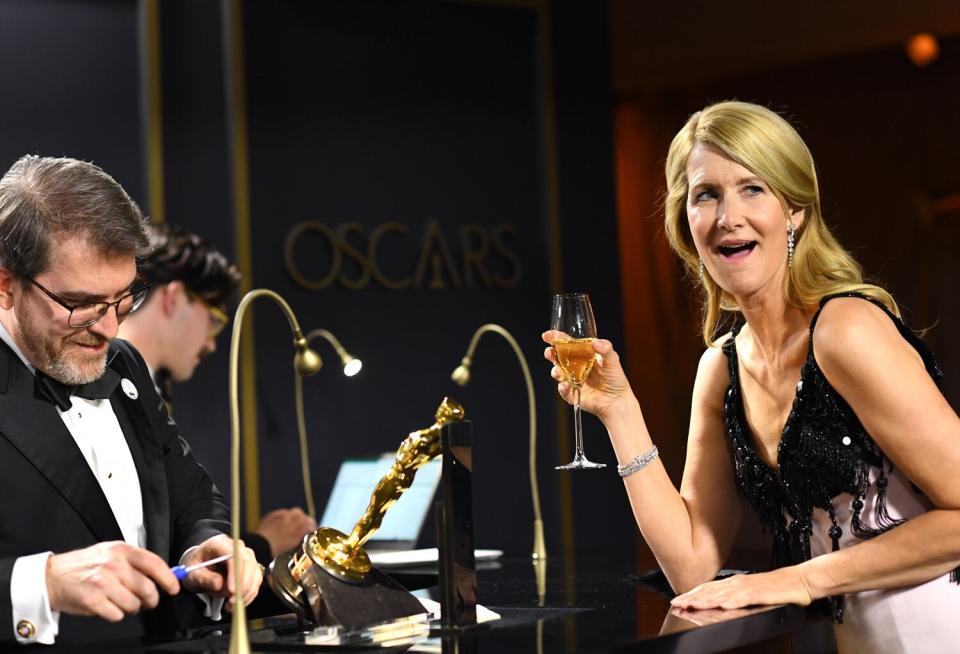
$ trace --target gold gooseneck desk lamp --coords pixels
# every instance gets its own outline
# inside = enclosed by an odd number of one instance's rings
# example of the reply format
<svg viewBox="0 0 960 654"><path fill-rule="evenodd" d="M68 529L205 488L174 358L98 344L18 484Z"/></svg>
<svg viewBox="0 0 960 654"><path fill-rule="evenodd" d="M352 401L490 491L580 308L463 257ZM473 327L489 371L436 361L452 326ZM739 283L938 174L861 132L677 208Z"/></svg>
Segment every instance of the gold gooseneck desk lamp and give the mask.
<svg viewBox="0 0 960 654"><path fill-rule="evenodd" d="M546 558L547 558L536 468L536 447L537 427L534 388L527 362L515 338L502 326L492 323L487 323L478 328L471 339L467 352L460 364L451 375L452 380L460 386L465 386L470 380L470 370L475 350L482 335L488 332L499 334L509 343L519 362L525 381L528 403L529 439L529 471L534 517L534 545L532 555L539 606L544 606L546 590ZM543 621L539 620L537 623L536 650L539 654L543 652Z"/></svg>
<svg viewBox="0 0 960 654"><path fill-rule="evenodd" d="M293 363L298 376L314 375L322 365L320 357L310 348L288 303L279 294L267 289L257 289L249 292L242 299L236 311L231 338L229 387L231 415L231 534L234 545L234 565L235 579L240 579L243 563L240 546L240 421L238 387L238 367L240 336L245 312L252 301L260 297L269 297L281 307L290 325L294 338L293 342L296 349ZM229 654L245 654L251 651L246 621L245 606L241 600L235 603L229 648Z"/></svg>
<svg viewBox="0 0 960 654"><path fill-rule="evenodd" d="M516 355L525 380L528 403L529 437L529 473L534 516L534 543L532 557L534 563L545 562L547 556L546 552L536 467L536 453L537 427L534 388L527 362L516 340L504 327L489 322L477 329L471 340L466 354L451 376L452 380L460 386L465 386L470 380L470 370L475 350L482 335L488 332L499 334L508 342Z"/></svg>
<svg viewBox="0 0 960 654"><path fill-rule="evenodd" d="M302 383L302 376L298 370L294 377L295 396L302 476L306 506L308 515L315 520L317 519L310 472L310 461L306 430ZM348 377L352 377L359 373L362 367L361 360L350 355L335 336L328 330L321 328L316 328L306 334L305 340L308 345L314 338L321 337L328 341L333 347L343 363L343 374ZM319 354L317 368L321 366Z"/></svg>

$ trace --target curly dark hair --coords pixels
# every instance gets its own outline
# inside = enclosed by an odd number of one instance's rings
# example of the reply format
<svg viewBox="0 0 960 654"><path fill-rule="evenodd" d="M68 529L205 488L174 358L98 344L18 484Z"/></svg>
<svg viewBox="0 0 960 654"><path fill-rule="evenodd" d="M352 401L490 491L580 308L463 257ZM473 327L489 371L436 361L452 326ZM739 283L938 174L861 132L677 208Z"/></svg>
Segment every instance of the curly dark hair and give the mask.
<svg viewBox="0 0 960 654"><path fill-rule="evenodd" d="M78 235L86 239L102 254L108 256L141 256L147 252L148 240L145 231L146 223L138 206L115 180L96 165L70 158L56 158L25 155L14 163L0 181L0 265L6 268L18 279L37 276L48 269L51 239L68 235Z"/></svg>
<svg viewBox="0 0 960 654"><path fill-rule="evenodd" d="M204 238L175 226L160 224L148 226L150 253L140 261L139 269L142 277L156 286L176 281L182 282L186 288L210 304L225 310L241 279L241 275L237 267Z"/></svg>

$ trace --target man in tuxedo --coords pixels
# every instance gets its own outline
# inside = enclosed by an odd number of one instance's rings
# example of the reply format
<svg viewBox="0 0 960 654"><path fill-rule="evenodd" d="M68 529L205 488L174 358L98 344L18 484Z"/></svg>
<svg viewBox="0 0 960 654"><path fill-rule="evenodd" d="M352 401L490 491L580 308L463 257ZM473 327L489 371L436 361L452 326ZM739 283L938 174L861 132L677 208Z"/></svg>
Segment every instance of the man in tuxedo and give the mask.
<svg viewBox="0 0 960 654"><path fill-rule="evenodd" d="M173 382L186 382L191 378L201 360L216 349L216 339L229 321L227 309L241 278L239 270L211 243L198 235L174 226L163 224L148 226L149 253L139 261L140 276L152 286L143 305L120 324L119 337L133 344L149 367L158 390L171 409L173 405ZM300 545L304 536L317 528L316 522L301 509L295 507L276 509L265 514L254 531L243 535L244 542L253 549L259 562L266 566L280 553L292 550Z"/></svg>
<svg viewBox="0 0 960 654"><path fill-rule="evenodd" d="M146 364L134 348L115 337L120 323L142 303L148 289L137 275L136 259L148 246L141 212L115 180L94 165L74 160L24 156L0 180L0 498L0 639L0 643L68 643L129 637L168 637L174 631L172 597L183 589L203 596L211 612L253 600L263 577L250 549L243 548L242 578L234 579L234 563L196 570L179 583L169 569L174 563L193 564L232 552L226 502L192 454L154 388Z"/></svg>

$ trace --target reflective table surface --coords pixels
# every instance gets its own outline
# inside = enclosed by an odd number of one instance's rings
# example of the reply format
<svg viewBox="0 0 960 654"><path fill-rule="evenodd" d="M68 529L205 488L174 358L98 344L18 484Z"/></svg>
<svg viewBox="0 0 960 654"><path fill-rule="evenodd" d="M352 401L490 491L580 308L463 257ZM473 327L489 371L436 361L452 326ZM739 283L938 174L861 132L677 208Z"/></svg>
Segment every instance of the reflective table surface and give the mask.
<svg viewBox="0 0 960 654"><path fill-rule="evenodd" d="M733 611L702 611L680 617L671 612L662 575L634 575L630 566L607 560L590 559L573 561L548 560L540 596L535 568L528 560L505 560L478 572L478 602L501 616L498 620L442 633L435 621L428 635L425 627L418 637L394 641L391 647L351 646L353 652L377 651L442 652L501 654L508 652L719 652L750 645L753 651L775 651L782 648L785 637L809 627L813 621L801 607L789 606ZM251 621L250 635L254 651L330 651L334 648L317 644L310 631L290 617L278 617L265 621ZM144 648L151 652L225 652L229 643L223 632L197 632L192 639ZM436 581L430 569L390 572L399 581L412 588L428 586ZM436 597L435 587L415 592Z"/></svg>

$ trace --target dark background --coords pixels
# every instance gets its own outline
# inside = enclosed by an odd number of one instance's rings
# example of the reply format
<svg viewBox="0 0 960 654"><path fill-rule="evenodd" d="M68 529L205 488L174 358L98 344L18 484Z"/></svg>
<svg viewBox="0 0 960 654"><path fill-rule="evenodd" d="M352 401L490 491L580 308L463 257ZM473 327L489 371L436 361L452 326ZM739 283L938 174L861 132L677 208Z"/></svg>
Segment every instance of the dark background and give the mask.
<svg viewBox="0 0 960 654"><path fill-rule="evenodd" d="M393 450L408 431L428 426L443 394L460 399L474 423L477 544L519 554L530 552L532 537L527 461L526 401L519 367L507 344L491 334L478 347L471 386L461 390L448 380L476 327L497 322L516 336L534 373L540 436L539 473L549 553L569 567L574 552L594 552L644 568L650 564L615 472L556 473L552 466L571 457L570 410L557 404L539 343L553 290L590 291L602 334L618 344L669 472L680 480L690 388L701 345L693 291L682 281L662 234L659 198L667 143L690 113L713 101L737 97L781 110L795 123L818 160L825 216L873 279L893 290L913 327L925 328L947 372L947 396L957 406L958 328L956 219L960 213L960 38L960 15L954 2L813 2L789 7L764 3L527 2L108 0L4 0L0 6L0 168L27 152L91 159L117 178L152 217L201 232L244 265L245 288L271 287L290 301L305 330L325 326L365 363L359 377L343 379L334 352L322 341L314 342L327 366L304 384L315 496L322 507L342 458ZM241 368L254 376L259 488L248 489L248 506L270 509L302 503L288 328L278 309L261 300L254 313L255 354ZM432 288L432 259L421 285L393 291L371 281L356 290L337 282L316 291L297 285L284 263L284 243L292 227L305 221L358 226L350 242L360 249L379 224L402 223L407 232L382 239L380 265L393 279L413 273L432 224L446 243L461 286L440 259L439 288ZM227 336L218 350L175 395L175 414L185 433L222 488L228 488ZM461 236L465 225L492 231L506 224L511 230L505 242L520 264L520 281L505 288L465 282ZM312 278L329 271L333 253L314 232L298 242L296 260ZM940 57L924 68L909 60L902 45L919 31L939 37ZM586 446L592 458L614 463L598 421L586 416ZM248 173L249 225L236 221L234 174L238 164ZM739 561L763 566L767 542L748 530L738 550ZM243 97L231 102L227 48L242 55ZM238 158L232 123L245 117L246 159ZM490 251L489 272L510 275L512 262ZM348 280L362 278L363 269L349 256L340 271ZM236 33L223 18L232 12L241 19ZM159 35L157 50L146 47L150 33ZM150 106L158 108L159 123L148 120ZM150 157L163 165L151 174Z"/></svg>
<svg viewBox="0 0 960 654"><path fill-rule="evenodd" d="M342 458L394 451L407 432L428 426L444 394L462 401L474 423L477 545L522 554L532 551L532 513L527 466L527 403L521 371L510 347L496 335L486 335L477 350L471 386L459 389L449 379L477 326L496 321L517 337L535 376L540 447L537 455L548 550L556 556L579 549L609 549L595 532L609 533L629 566L634 532L616 474L560 475L552 467L571 457L570 410L557 404L538 335L548 326L550 292L573 288L591 291L603 333L620 341L620 305L614 205L606 8L602 3L570 14L533 3L361 2L61 2L0 2L1 78L15 100L0 108L0 163L4 168L25 152L64 154L96 162L117 178L149 214L204 234L243 265L246 288L270 287L289 300L305 330L325 326L365 363L361 375L345 380L333 350L322 340L313 341L327 365L304 385L315 495L321 511ZM262 300L245 328L255 332L255 361L242 361L241 370L255 375L260 487L247 492L265 510L304 503L297 443L288 327L279 309ZM297 285L284 263L284 243L294 224L317 221L335 230L347 222L359 225L349 241L360 250L379 224L402 223L407 232L382 239L377 262L392 279L413 274L432 226L439 230L456 273L441 267L436 289L431 255L421 284L395 291L371 281L356 291L336 282L318 291ZM191 381L175 389L174 413L188 439L222 488L228 488L227 336ZM243 111L247 121L250 226L244 234L234 218L234 153L229 118ZM499 285L465 277L462 237L464 225L491 234L505 227L505 257L492 248L483 261L491 279L520 276ZM242 105L228 103L225 11L238 11L245 95ZM316 233L306 233L295 248L297 265L308 278L323 277L334 253ZM602 429L587 418L588 452L613 463ZM151 178L147 161L155 131L162 131L162 184ZM147 121L151 76L160 73L160 127ZM576 65L563 69L551 44L566 41ZM351 280L363 273L355 260L345 257L340 274ZM149 30L159 32L158 65L150 67ZM617 521L590 508L612 503ZM561 270L550 263L559 260L561 245L570 248ZM250 261L241 261L243 242L250 246ZM435 541L429 525L422 542ZM558 217L571 227L557 232Z"/></svg>

